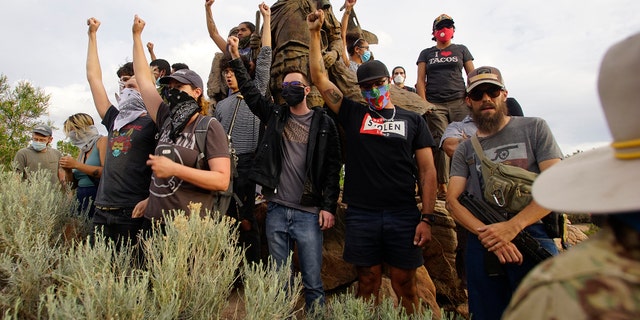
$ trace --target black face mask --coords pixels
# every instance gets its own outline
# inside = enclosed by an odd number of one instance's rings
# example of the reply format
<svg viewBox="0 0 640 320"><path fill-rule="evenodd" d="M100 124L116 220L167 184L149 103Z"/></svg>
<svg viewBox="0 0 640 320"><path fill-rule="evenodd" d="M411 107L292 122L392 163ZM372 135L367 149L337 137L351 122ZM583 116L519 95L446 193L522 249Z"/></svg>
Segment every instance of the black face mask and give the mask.
<svg viewBox="0 0 640 320"><path fill-rule="evenodd" d="M294 106L302 102L305 97L305 87L290 85L282 89L282 96L289 106Z"/></svg>
<svg viewBox="0 0 640 320"><path fill-rule="evenodd" d="M170 117L171 121L170 136L171 140L175 142L178 136L186 126L186 125L193 115L200 110L200 107L194 98L190 96L185 92L177 89L171 89L169 92L167 100L168 100L170 109Z"/></svg>

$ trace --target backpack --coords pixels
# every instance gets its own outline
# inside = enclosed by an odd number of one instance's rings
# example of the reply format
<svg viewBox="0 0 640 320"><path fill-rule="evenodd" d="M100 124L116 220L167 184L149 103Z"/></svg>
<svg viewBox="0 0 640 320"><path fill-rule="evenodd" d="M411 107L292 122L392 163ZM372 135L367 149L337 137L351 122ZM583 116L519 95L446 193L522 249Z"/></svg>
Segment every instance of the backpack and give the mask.
<svg viewBox="0 0 640 320"><path fill-rule="evenodd" d="M237 172L236 168L237 164L237 158L234 147L233 149L230 135L228 135L228 141L231 164L230 177L229 185L226 191L212 191L214 198L212 213L216 213L226 214L230 205L232 197L240 207L242 205L240 199L233 191L233 183L234 177L237 177ZM196 146L200 152L197 159L196 165L196 169L208 169L208 167L205 155L207 132L210 122L214 120L214 118L210 116L203 116L195 128ZM202 162L205 165L201 165Z"/></svg>

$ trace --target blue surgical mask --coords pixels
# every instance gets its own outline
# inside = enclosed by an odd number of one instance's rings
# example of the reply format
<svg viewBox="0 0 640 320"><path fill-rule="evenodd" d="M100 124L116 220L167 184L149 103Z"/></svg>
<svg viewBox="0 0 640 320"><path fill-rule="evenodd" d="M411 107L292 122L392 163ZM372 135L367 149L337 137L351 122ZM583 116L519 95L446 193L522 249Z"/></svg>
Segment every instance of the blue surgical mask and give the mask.
<svg viewBox="0 0 640 320"><path fill-rule="evenodd" d="M371 57L371 52L368 50L367 50L361 55L361 59L363 63L369 61L369 60Z"/></svg>
<svg viewBox="0 0 640 320"><path fill-rule="evenodd" d="M44 142L32 141L31 144L32 148L37 151L39 152L45 149L47 145L48 144Z"/></svg>

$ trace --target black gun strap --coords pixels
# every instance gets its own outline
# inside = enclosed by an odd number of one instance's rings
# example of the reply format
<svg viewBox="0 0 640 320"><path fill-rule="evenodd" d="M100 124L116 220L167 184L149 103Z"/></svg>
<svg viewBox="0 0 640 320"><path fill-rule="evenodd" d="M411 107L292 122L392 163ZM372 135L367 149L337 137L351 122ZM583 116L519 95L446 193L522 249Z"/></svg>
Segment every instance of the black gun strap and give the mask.
<svg viewBox="0 0 640 320"><path fill-rule="evenodd" d="M477 218L486 224L491 224L509 220L492 207L488 205L481 200L475 199L475 197L467 192L463 192L458 198L459 202L473 214ZM523 229L512 241L521 252L531 258L537 263L554 256L546 249L532 236Z"/></svg>

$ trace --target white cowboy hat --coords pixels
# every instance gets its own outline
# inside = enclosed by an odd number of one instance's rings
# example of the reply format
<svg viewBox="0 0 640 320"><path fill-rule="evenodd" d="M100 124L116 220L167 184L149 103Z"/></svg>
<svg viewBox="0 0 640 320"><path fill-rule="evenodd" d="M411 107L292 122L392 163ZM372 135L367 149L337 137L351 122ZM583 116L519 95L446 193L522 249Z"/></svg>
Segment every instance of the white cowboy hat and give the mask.
<svg viewBox="0 0 640 320"><path fill-rule="evenodd" d="M605 116L614 141L611 145L575 155L551 167L538 176L533 186L533 195L535 200L544 207L556 211L575 213L590 213L595 214L620 213L640 210L640 32L612 46L604 56L600 69L598 81L598 91Z"/></svg>

